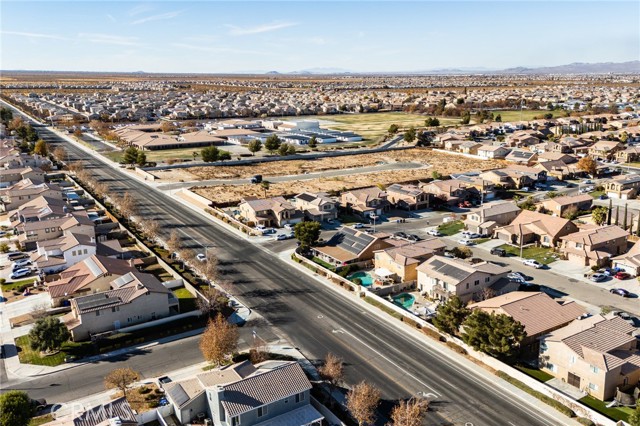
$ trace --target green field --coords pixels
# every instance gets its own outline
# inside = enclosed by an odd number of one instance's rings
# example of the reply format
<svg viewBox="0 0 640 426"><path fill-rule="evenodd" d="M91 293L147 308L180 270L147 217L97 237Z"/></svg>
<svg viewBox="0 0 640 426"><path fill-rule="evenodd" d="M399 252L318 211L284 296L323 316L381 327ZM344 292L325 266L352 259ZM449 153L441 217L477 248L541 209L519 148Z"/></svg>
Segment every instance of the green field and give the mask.
<svg viewBox="0 0 640 426"><path fill-rule="evenodd" d="M495 115L493 116L501 115L502 122L519 121L527 121L532 120L536 117L541 119L545 114L549 113L553 114L553 118L564 117L566 112L562 111L558 111L536 110L522 110L522 112L519 110L500 110L498 111L490 111Z"/></svg>

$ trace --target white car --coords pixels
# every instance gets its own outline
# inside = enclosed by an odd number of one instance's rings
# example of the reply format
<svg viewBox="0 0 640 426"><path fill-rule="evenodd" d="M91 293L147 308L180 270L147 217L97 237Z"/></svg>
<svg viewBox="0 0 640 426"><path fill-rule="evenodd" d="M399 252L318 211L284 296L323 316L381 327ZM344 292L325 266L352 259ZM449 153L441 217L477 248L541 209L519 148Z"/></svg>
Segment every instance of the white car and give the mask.
<svg viewBox="0 0 640 426"><path fill-rule="evenodd" d="M10 275L10 279L14 280L18 278L24 277L30 275L32 271L31 270L30 268L23 268L15 271Z"/></svg>
<svg viewBox="0 0 640 426"><path fill-rule="evenodd" d="M361 223L356 223L351 226L355 229L360 229L364 227L365 226Z"/></svg>
<svg viewBox="0 0 640 426"><path fill-rule="evenodd" d="M511 281L521 283L526 283L526 281L520 274L514 273L509 273L507 276L507 278Z"/></svg>
<svg viewBox="0 0 640 426"><path fill-rule="evenodd" d="M29 266L33 263L32 262L30 259L24 259L14 262L13 267L14 270L19 269L24 267Z"/></svg>
<svg viewBox="0 0 640 426"><path fill-rule="evenodd" d="M536 268L537 269L543 268L542 267L543 265L536 260L534 259L525 259L523 262L524 265Z"/></svg>
<svg viewBox="0 0 640 426"><path fill-rule="evenodd" d="M207 259L206 260L206 255L202 253L198 253L196 256L197 260L201 262L205 262Z"/></svg>
<svg viewBox="0 0 640 426"><path fill-rule="evenodd" d="M294 225L290 224L285 224L283 227L283 228L288 230L292 230L294 229Z"/></svg>
<svg viewBox="0 0 640 426"><path fill-rule="evenodd" d="M442 236L442 233L440 232L436 229L432 229L427 232L428 235L435 236L437 237Z"/></svg>
<svg viewBox="0 0 640 426"><path fill-rule="evenodd" d="M465 238L465 239L458 240L458 243L461 245L465 246L469 246L474 244L473 241L470 240Z"/></svg>

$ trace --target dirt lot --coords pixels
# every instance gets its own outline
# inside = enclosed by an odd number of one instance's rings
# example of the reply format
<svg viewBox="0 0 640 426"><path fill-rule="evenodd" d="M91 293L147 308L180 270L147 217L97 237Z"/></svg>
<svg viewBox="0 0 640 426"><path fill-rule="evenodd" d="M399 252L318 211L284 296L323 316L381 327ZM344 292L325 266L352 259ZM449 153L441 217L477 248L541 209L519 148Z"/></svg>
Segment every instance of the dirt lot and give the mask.
<svg viewBox="0 0 640 426"><path fill-rule="evenodd" d="M385 185L399 182L431 178L433 171L437 171L443 175L448 175L452 173L479 169L484 170L504 166L502 161L484 161L453 155L421 149L394 152L390 154L376 154L321 160L333 163L331 169L361 166L365 165L365 161L385 161L416 162L431 166L427 168L379 172L336 177L278 183L271 183L266 195L270 197L281 195L290 195L305 191L317 192L321 191L340 190L380 184ZM195 192L217 203L226 203L235 202L246 196L265 197L264 189L259 185L222 185L194 188ZM278 163L266 164L267 169L262 170L254 166L245 170L244 174L233 177L245 177L261 172L266 176L294 174L288 167L294 167ZM304 166L313 164L316 162L307 162ZM373 155L374 159L365 158ZM361 160L356 157L366 157Z"/></svg>

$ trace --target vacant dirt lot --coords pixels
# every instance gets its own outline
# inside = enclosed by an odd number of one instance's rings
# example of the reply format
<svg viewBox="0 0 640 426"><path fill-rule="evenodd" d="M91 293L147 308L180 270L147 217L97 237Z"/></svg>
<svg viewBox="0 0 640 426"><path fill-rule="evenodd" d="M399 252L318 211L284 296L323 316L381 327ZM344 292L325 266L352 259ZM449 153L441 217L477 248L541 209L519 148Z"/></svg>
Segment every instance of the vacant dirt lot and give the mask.
<svg viewBox="0 0 640 426"><path fill-rule="evenodd" d="M373 160L367 155L320 160L333 163L331 169L362 166L366 165L365 161L386 161L415 162L425 164L431 167L406 170L388 171L327 178L293 181L278 183L271 183L266 195L270 197L281 195L290 195L305 191L317 192L322 191L341 190L380 184L387 185L397 182L420 180L431 178L433 171L437 171L443 175L472 170L485 170L503 166L502 161L484 161L421 149L414 149L383 154L372 154ZM248 185L221 185L193 188L194 191L216 203L230 203L239 201L243 197L250 196L265 197L265 190L259 185ZM282 165L278 162L262 166L267 169L259 169L254 166L246 169L246 175L233 177L246 177L259 172L267 176L294 174L301 171L291 171L288 167L294 166ZM316 161L306 162L305 166L315 164ZM361 160L357 157L366 157Z"/></svg>

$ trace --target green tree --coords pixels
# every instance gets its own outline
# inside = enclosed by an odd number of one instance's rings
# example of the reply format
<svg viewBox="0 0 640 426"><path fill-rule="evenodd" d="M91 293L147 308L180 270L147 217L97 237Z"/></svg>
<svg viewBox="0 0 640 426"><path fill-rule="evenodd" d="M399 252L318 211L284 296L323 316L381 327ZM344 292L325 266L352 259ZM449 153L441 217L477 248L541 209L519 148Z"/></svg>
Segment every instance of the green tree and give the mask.
<svg viewBox="0 0 640 426"><path fill-rule="evenodd" d="M317 147L317 140L315 136L312 136L309 141L308 143L308 147L313 149Z"/></svg>
<svg viewBox="0 0 640 426"><path fill-rule="evenodd" d="M638 400L634 411L629 415L627 423L631 426L640 426L640 404Z"/></svg>
<svg viewBox="0 0 640 426"><path fill-rule="evenodd" d="M123 159L123 163L127 164L131 164L131 165L137 162L138 155L138 151L139 151L136 147L133 146L127 147L124 152Z"/></svg>
<svg viewBox="0 0 640 426"><path fill-rule="evenodd" d="M251 141L250 141L247 146L248 150L254 155L262 149L262 143L259 139L255 139Z"/></svg>
<svg viewBox="0 0 640 426"><path fill-rule="evenodd" d="M281 140L280 139L277 135L273 134L266 139L265 144L265 149L266 149L272 154L276 152L279 148L281 144Z"/></svg>
<svg viewBox="0 0 640 426"><path fill-rule="evenodd" d="M286 143L282 143L278 149L278 154L282 156L284 156L288 155L289 151L290 145ZM294 150L295 152L295 147Z"/></svg>
<svg viewBox="0 0 640 426"><path fill-rule="evenodd" d="M268 197L267 196L267 191L269 190L270 186L270 182L266 180L263 180L260 184L262 188L264 191L264 198Z"/></svg>
<svg viewBox="0 0 640 426"><path fill-rule="evenodd" d="M32 350L38 350L41 352L52 352L60 349L61 345L70 338L70 334L65 324L55 317L46 317L37 320L34 326L29 333L30 345Z"/></svg>
<svg viewBox="0 0 640 426"><path fill-rule="evenodd" d="M417 134L417 141L416 145L419 146L427 146L431 145L432 139L433 139L430 133L428 132L422 131Z"/></svg>
<svg viewBox="0 0 640 426"><path fill-rule="evenodd" d="M435 317L433 319L433 324L441 331L453 335L457 334L460 326L471 312L457 295L453 295L445 303L438 306Z"/></svg>
<svg viewBox="0 0 640 426"><path fill-rule="evenodd" d="M40 139L35 143L34 152L34 154L41 155L39 156L45 157L47 156L49 151L47 143L44 140Z"/></svg>
<svg viewBox="0 0 640 426"><path fill-rule="evenodd" d="M1 109L0 107L0 121L7 126L11 121L13 118L13 114L12 110L6 107L2 107Z"/></svg>
<svg viewBox="0 0 640 426"><path fill-rule="evenodd" d="M612 213L612 201L610 198L609 203L609 205L607 217L607 225L611 225Z"/></svg>
<svg viewBox="0 0 640 426"><path fill-rule="evenodd" d="M146 155L144 151L140 150L137 155L136 159L136 163L140 166L144 166L147 162L147 160Z"/></svg>
<svg viewBox="0 0 640 426"><path fill-rule="evenodd" d="M440 125L439 119L435 117L428 117L425 121L425 126L428 127L436 127Z"/></svg>
<svg viewBox="0 0 640 426"><path fill-rule="evenodd" d="M300 242L300 246L303 251L307 250L314 244L318 241L320 235L321 223L314 221L309 221L307 222L301 222L295 225L294 230L294 235L296 239Z"/></svg>
<svg viewBox="0 0 640 426"><path fill-rule="evenodd" d="M27 426L34 413L34 408L29 397L26 392L15 390L11 390L0 395L0 425L7 426Z"/></svg>
<svg viewBox="0 0 640 426"><path fill-rule="evenodd" d="M628 225L627 221L628 217L628 206L625 202L624 210L623 221L623 229L627 230L627 225Z"/></svg>
<svg viewBox="0 0 640 426"><path fill-rule="evenodd" d="M224 161L231 160L231 156L230 152L221 150L220 152L219 150L219 158L218 158L220 161Z"/></svg>
<svg viewBox="0 0 640 426"><path fill-rule="evenodd" d="M500 114L498 114L497 116L496 114L495 121L498 122L502 122L502 119Z"/></svg>
<svg viewBox="0 0 640 426"><path fill-rule="evenodd" d="M206 147L201 150L201 157L203 161L208 162L213 162L218 161L220 156L220 152L218 148L215 146L211 145L211 146Z"/></svg>
<svg viewBox="0 0 640 426"><path fill-rule="evenodd" d="M467 111L462 115L461 120L461 124L465 125L469 124L471 117L469 112Z"/></svg>
<svg viewBox="0 0 640 426"><path fill-rule="evenodd" d="M292 144L290 144L288 150L287 155L295 155L297 151L295 146Z"/></svg>
<svg viewBox="0 0 640 426"><path fill-rule="evenodd" d="M397 132L399 129L398 125L394 124L391 124L388 129L388 134L392 135L393 134L397 133Z"/></svg>
<svg viewBox="0 0 640 426"><path fill-rule="evenodd" d="M606 207L602 206L597 206L599 207L595 207L592 211L592 217L594 221L597 225L604 225L607 220L608 213L608 209Z"/></svg>
<svg viewBox="0 0 640 426"><path fill-rule="evenodd" d="M410 127L409 129L405 131L404 136L403 138L405 142L410 143L414 142L416 138L416 131L414 127Z"/></svg>
<svg viewBox="0 0 640 426"><path fill-rule="evenodd" d="M471 257L473 256L473 252L472 251L469 247L464 246L460 246L458 247L454 247L451 251L455 258L466 259Z"/></svg>
<svg viewBox="0 0 640 426"><path fill-rule="evenodd" d="M438 180L442 178L442 174L436 170L433 170L431 174L431 175L434 180Z"/></svg>
<svg viewBox="0 0 640 426"><path fill-rule="evenodd" d="M560 195L555 191L549 191L547 194L547 198L551 199L555 198Z"/></svg>
<svg viewBox="0 0 640 426"><path fill-rule="evenodd" d="M619 206L616 206L615 224L616 225L618 226L619 224Z"/></svg>
<svg viewBox="0 0 640 426"><path fill-rule="evenodd" d="M490 314L478 309L472 312L462 323L464 331L461 336L462 340L475 349L488 354L499 359L508 359L517 354L520 348L520 344L526 336L523 325L509 316L504 314Z"/></svg>

